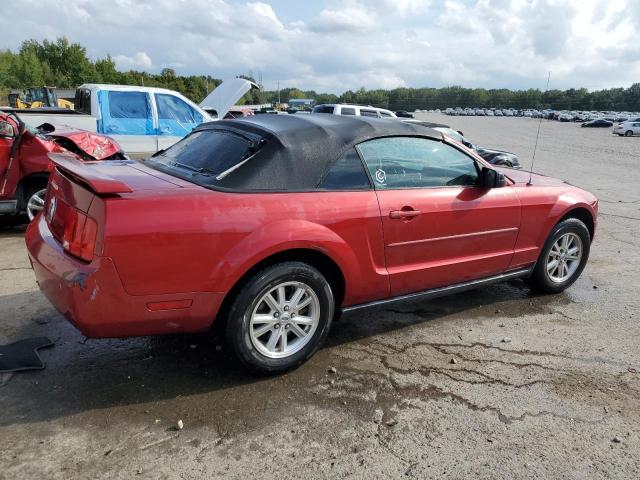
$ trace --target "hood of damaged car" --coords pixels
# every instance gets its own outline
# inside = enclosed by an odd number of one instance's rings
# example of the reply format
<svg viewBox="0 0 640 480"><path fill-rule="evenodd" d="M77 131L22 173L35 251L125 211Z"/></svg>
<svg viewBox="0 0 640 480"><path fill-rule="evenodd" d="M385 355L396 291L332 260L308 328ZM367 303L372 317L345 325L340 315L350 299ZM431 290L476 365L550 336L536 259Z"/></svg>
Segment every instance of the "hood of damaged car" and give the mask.
<svg viewBox="0 0 640 480"><path fill-rule="evenodd" d="M83 156L88 155L91 159L100 160L111 158L126 158L119 144L111 138L106 136L86 131L60 128L46 133L46 137L54 141L63 148L72 152Z"/></svg>
<svg viewBox="0 0 640 480"><path fill-rule="evenodd" d="M240 78L234 78L223 82L216 88L200 103L200 107L208 111L212 109L216 111L219 119L224 118L228 112L230 108L236 104L252 87L257 87L257 85L248 80Z"/></svg>

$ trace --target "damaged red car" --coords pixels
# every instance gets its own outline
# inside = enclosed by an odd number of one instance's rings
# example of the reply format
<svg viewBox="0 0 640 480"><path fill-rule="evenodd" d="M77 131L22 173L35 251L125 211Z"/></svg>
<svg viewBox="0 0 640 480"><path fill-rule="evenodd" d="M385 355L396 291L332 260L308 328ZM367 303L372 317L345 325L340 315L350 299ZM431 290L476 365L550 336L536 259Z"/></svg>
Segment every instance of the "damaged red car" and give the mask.
<svg viewBox="0 0 640 480"><path fill-rule="evenodd" d="M145 162L125 161L80 162L73 154L50 154L56 166L48 187L44 210L28 228L25 241L40 289L60 312L88 337L120 337L185 332L206 332L218 323L240 361L259 372L278 372L293 368L311 357L326 337L335 314L410 300L425 299L520 277L543 292L559 292L570 286L584 270L596 226L598 200L590 193L556 179L495 167L436 131L417 125L380 119L326 115L286 116L265 115L201 125L178 143Z"/></svg>
<svg viewBox="0 0 640 480"><path fill-rule="evenodd" d="M52 169L48 154L54 152L73 152L84 160L122 159L126 157L117 142L108 137L86 131L56 128L46 123L37 129L29 129L17 114L0 112L0 214L13 215L26 212L30 220L43 208L48 179Z"/></svg>

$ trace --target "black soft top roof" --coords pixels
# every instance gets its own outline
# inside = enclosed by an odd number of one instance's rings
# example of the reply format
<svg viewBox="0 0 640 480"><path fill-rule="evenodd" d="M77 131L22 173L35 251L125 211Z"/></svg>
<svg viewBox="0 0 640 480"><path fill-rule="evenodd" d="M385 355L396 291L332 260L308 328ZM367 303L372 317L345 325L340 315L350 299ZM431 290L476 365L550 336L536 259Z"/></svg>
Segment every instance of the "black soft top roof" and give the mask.
<svg viewBox="0 0 640 480"><path fill-rule="evenodd" d="M216 186L237 190L256 191L290 191L311 190L317 187L327 169L346 151L364 141L376 138L394 136L416 136L442 140L443 134L418 124L405 123L395 119L390 120L355 116L341 116L328 114L290 115L263 114L239 119L215 121L203 124L194 129L194 133L209 130L231 131L250 138L256 142L264 140L264 145L253 157L230 174L221 179Z"/></svg>

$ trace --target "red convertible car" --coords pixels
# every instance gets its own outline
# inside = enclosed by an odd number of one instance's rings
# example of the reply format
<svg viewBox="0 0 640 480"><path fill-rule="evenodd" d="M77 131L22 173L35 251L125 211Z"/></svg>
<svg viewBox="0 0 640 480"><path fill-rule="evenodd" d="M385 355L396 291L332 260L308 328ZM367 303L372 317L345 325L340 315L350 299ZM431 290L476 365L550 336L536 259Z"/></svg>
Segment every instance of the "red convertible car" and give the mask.
<svg viewBox="0 0 640 480"><path fill-rule="evenodd" d="M241 362L261 372L280 372L294 367L308 359L324 341L336 313L411 299L429 298L509 279L524 278L542 292L560 292L572 284L584 269L596 225L597 199L590 193L553 178L494 167L439 132L421 126L389 120L326 115L288 116L265 115L201 125L178 143L145 162L121 161L82 162L70 154L50 154L56 166L48 187L45 208L27 230L26 243L39 286L54 306L88 337L120 337L181 332L205 332L218 322Z"/></svg>

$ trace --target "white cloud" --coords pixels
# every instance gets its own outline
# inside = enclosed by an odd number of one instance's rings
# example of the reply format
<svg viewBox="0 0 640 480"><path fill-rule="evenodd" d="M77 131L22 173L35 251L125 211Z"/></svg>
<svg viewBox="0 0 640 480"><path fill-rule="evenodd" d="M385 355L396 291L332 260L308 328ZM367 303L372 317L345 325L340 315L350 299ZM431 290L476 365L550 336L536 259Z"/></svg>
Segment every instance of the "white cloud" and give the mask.
<svg viewBox="0 0 640 480"><path fill-rule="evenodd" d="M119 55L112 57L116 64L119 69L149 69L153 67L153 63L151 59L147 53L143 52L136 52L133 56Z"/></svg>
<svg viewBox="0 0 640 480"><path fill-rule="evenodd" d="M358 8L345 8L343 9L328 9L321 11L317 18L312 21L309 26L312 31L319 32L341 33L342 32L356 33L372 31L378 26L378 20L371 13L364 9Z"/></svg>
<svg viewBox="0 0 640 480"><path fill-rule="evenodd" d="M45 4L35 0L1 0L0 5L0 48L16 49L23 40L64 36L85 46L95 59L110 53L120 67L158 71L165 65L175 65L179 74L209 74L223 79L242 73L261 73L266 88L273 89L279 79L280 85L335 92L359 88L389 88L399 86L435 86L452 85L519 88L544 87L547 71L552 70L551 88L628 86L640 78L640 66L636 33L640 25L639 0L442 0L327 0L323 2L204 0L113 0L50 0Z"/></svg>
<svg viewBox="0 0 640 480"><path fill-rule="evenodd" d="M410 43L412 43L426 47L431 47L431 44L426 40L420 38L418 34L415 31L411 30L406 32L406 41Z"/></svg>

